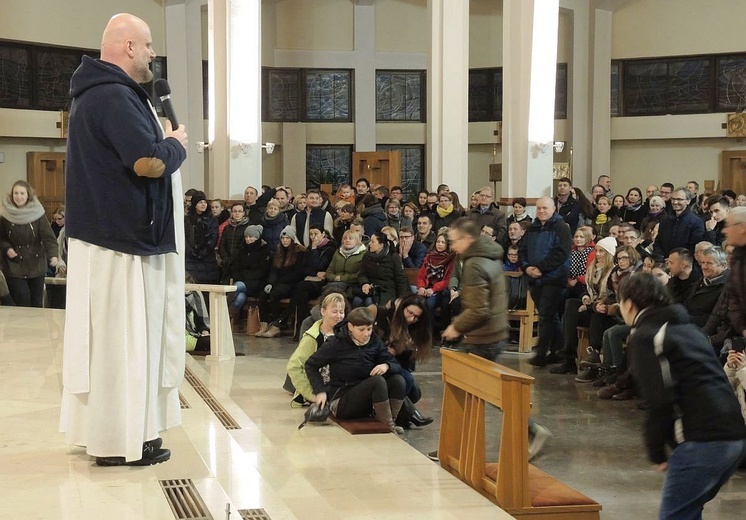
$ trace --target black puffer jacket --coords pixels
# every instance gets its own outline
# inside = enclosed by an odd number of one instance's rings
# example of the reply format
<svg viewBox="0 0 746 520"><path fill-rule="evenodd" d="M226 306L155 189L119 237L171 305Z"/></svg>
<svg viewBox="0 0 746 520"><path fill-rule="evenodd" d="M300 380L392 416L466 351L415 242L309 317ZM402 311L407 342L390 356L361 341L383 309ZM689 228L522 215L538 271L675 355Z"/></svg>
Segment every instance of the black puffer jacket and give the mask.
<svg viewBox="0 0 746 520"><path fill-rule="evenodd" d="M198 283L216 283L218 279L218 268L215 248L218 240L218 228L217 219L208 212L198 215L194 211L190 211L185 217L186 250L185 257L186 271L193 276Z"/></svg>
<svg viewBox="0 0 746 520"><path fill-rule="evenodd" d="M360 285L369 284L374 285L378 287L380 291L380 298L379 305L383 306L391 300L411 293L407 281L406 275L403 270L401 259L398 254L389 254L387 245L381 253L373 253L369 252L364 255L361 264L359 279Z"/></svg>
<svg viewBox="0 0 746 520"><path fill-rule="evenodd" d="M251 282L261 281L266 282L270 267L270 257L267 244L260 239L251 244L244 243L233 255L228 273L232 277L234 281Z"/></svg>

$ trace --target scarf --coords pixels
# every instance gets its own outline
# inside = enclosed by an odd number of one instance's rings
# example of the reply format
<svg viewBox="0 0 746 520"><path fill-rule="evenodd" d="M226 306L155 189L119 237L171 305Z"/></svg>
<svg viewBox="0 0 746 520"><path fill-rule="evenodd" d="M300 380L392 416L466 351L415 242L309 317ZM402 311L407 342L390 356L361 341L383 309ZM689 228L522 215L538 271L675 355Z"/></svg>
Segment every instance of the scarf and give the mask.
<svg viewBox="0 0 746 520"><path fill-rule="evenodd" d="M656 217L662 213L663 211L663 209L659 210L660 211L655 212L651 210L648 212L649 216Z"/></svg>
<svg viewBox="0 0 746 520"><path fill-rule="evenodd" d="M6 195L2 201L2 207L0 210L0 215L13 224L22 225L33 223L45 215L45 211L43 207L36 197L29 199L25 205L19 208L14 205L10 195Z"/></svg>
<svg viewBox="0 0 746 520"><path fill-rule="evenodd" d="M453 204L451 204L445 209L441 208L438 204L436 211L440 218L444 218L451 214L453 212L454 208Z"/></svg>
<svg viewBox="0 0 746 520"><path fill-rule="evenodd" d="M248 224L249 220L247 216L243 216L240 220L236 220L232 218L230 219L229 224L234 227L237 227L246 224Z"/></svg>
<svg viewBox="0 0 746 520"><path fill-rule="evenodd" d="M316 247L316 249L320 249L329 244L329 238L325 236L322 240Z"/></svg>
<svg viewBox="0 0 746 520"><path fill-rule="evenodd" d="M571 253L571 257L570 278L576 278L585 274L586 274L588 256L595 250L595 246L589 245L581 250L574 247Z"/></svg>
<svg viewBox="0 0 746 520"><path fill-rule="evenodd" d="M370 258L377 261L378 260L385 257L389 254L389 247L388 245L384 245L382 250L376 253L373 252L369 250L367 254Z"/></svg>
<svg viewBox="0 0 746 520"><path fill-rule="evenodd" d="M638 203L634 205L628 205L624 208L626 211L630 211L633 212L637 211L641 208L642 204L640 201L639 203Z"/></svg>
<svg viewBox="0 0 746 520"><path fill-rule="evenodd" d="M362 247L364 249L364 245L359 245L357 246L353 246L352 248L348 249L347 249L343 246L342 245L339 249L340 254L345 258L348 258L354 254L358 253Z"/></svg>
<svg viewBox="0 0 746 520"><path fill-rule="evenodd" d="M433 250L427 255L425 263L426 275L429 285L433 285L435 283L443 280L448 266L455 256L455 254L447 251L441 252Z"/></svg>
<svg viewBox="0 0 746 520"><path fill-rule="evenodd" d="M608 214L600 213L596 216L595 223L595 224L602 225L608 222L609 219L607 215Z"/></svg>

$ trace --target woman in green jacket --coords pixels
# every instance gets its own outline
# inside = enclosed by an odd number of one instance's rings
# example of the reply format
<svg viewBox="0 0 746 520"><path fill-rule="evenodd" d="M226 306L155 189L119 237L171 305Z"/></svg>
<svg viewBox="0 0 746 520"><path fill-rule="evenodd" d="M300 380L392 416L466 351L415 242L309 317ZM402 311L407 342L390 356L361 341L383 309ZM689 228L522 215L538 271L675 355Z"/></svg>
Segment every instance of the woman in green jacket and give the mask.
<svg viewBox="0 0 746 520"><path fill-rule="evenodd" d="M349 289L352 287L358 285L361 262L366 251L366 247L362 243L361 237L358 233L348 230L343 233L341 246L334 254L326 272L327 287L332 286L339 290L347 294L348 298L353 295Z"/></svg>
<svg viewBox="0 0 746 520"><path fill-rule="evenodd" d="M305 371L306 360L310 357L327 338L334 335L334 327L344 319L346 301L343 295L339 293L330 293L321 302L321 319L313 324L309 330L304 333L298 346L287 363L287 372L295 389L295 393L291 405L295 407L303 406L305 402L314 402L314 393ZM328 381L328 373L324 374L322 368L322 374Z"/></svg>

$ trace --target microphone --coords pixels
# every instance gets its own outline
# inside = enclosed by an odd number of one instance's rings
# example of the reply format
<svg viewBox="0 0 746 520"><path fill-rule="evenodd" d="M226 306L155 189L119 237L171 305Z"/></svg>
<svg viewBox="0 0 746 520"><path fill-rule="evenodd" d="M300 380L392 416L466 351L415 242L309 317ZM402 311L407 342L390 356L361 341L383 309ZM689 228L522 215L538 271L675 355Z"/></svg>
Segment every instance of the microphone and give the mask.
<svg viewBox="0 0 746 520"><path fill-rule="evenodd" d="M165 112L168 119L171 123L174 130L178 129L179 126L171 100L171 89L166 79L159 79L154 82L154 90L156 95L161 101Z"/></svg>

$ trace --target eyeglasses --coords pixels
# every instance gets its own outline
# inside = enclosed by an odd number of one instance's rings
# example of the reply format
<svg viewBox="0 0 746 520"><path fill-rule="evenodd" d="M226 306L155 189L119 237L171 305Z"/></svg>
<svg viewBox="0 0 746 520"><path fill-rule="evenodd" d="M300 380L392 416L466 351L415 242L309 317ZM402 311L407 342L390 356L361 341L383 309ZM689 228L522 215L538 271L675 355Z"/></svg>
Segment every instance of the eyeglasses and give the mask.
<svg viewBox="0 0 746 520"><path fill-rule="evenodd" d="M419 320L420 319L422 315L422 311L418 314L409 310L409 306L404 309L404 313L406 317L411 318L415 320Z"/></svg>
<svg viewBox="0 0 746 520"><path fill-rule="evenodd" d="M409 239L413 238L413 235L400 235L399 238L403 240L405 239Z"/></svg>
<svg viewBox="0 0 746 520"><path fill-rule="evenodd" d="M680 202L687 202L687 199L685 198L678 198L675 197L671 198L671 201Z"/></svg>
<svg viewBox="0 0 746 520"><path fill-rule="evenodd" d="M623 260L628 261L630 261L630 257L627 255L620 255L619 257L618 255L616 259L618 263L619 262Z"/></svg>

